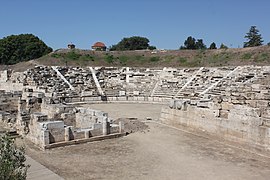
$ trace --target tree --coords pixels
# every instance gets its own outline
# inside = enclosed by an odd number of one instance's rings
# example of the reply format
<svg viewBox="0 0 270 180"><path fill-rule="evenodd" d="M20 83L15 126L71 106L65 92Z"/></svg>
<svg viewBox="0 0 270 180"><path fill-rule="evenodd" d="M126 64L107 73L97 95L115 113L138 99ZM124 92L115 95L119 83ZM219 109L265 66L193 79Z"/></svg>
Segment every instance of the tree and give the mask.
<svg viewBox="0 0 270 180"><path fill-rule="evenodd" d="M154 46L150 46L149 43L150 42L147 38L138 36L132 36L134 37L124 38L118 43L119 44L114 45L109 49L112 51L117 51L134 50L142 50L150 48L155 48Z"/></svg>
<svg viewBox="0 0 270 180"><path fill-rule="evenodd" d="M23 148L17 149L14 144L14 141L6 135L0 137L0 180L25 180L27 175L27 170L29 167L29 165L25 165L26 158L25 158L24 154L24 150Z"/></svg>
<svg viewBox="0 0 270 180"><path fill-rule="evenodd" d="M190 36L185 40L184 45L185 46L181 46L180 49L196 49L196 42L195 38L194 38L191 36Z"/></svg>
<svg viewBox="0 0 270 180"><path fill-rule="evenodd" d="M189 49L193 50L198 49L206 49L206 45L204 44L202 39L199 39L197 40L191 36L190 36L185 40L184 45L185 46L181 46L180 49Z"/></svg>
<svg viewBox="0 0 270 180"><path fill-rule="evenodd" d="M249 31L246 35L245 37L247 40L247 42L244 42L244 48L246 47L250 47L261 46L263 42L261 35L260 33L259 35L259 30L255 27L257 26L251 26L250 30Z"/></svg>
<svg viewBox="0 0 270 180"><path fill-rule="evenodd" d="M0 39L0 64L12 64L33 59L38 58L51 52L52 48L49 47L42 41L37 37L32 34L21 34L19 35L13 35L5 37L2 39Z"/></svg>
<svg viewBox="0 0 270 180"><path fill-rule="evenodd" d="M195 45L196 49L206 49L206 45L203 43L203 39L198 39Z"/></svg>
<svg viewBox="0 0 270 180"><path fill-rule="evenodd" d="M212 42L209 48L210 49L217 49L216 44L213 42Z"/></svg>
<svg viewBox="0 0 270 180"><path fill-rule="evenodd" d="M228 49L228 47L222 43L221 42L220 49Z"/></svg>
<svg viewBox="0 0 270 180"><path fill-rule="evenodd" d="M269 46L270 46L270 42L266 44L268 45Z"/></svg>

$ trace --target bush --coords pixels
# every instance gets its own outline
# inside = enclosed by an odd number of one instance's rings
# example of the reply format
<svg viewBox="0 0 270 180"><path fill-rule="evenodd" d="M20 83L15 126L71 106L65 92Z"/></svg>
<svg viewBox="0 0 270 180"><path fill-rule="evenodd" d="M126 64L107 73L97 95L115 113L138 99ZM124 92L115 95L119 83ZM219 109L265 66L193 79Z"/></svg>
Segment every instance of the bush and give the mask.
<svg viewBox="0 0 270 180"><path fill-rule="evenodd" d="M2 39L0 39L0 64L14 64L20 62L38 58L51 52L52 52L52 48L48 47L44 42L37 37L32 34L22 34L18 35L14 35L8 36Z"/></svg>
<svg viewBox="0 0 270 180"><path fill-rule="evenodd" d="M114 56L112 55L106 54L105 59L106 62L110 64L114 62Z"/></svg>
<svg viewBox="0 0 270 180"><path fill-rule="evenodd" d="M0 137L0 180L22 180L26 179L27 173L27 169L31 166L25 164L26 159L24 154L24 150L23 148L17 149L14 144L14 141L6 135Z"/></svg>

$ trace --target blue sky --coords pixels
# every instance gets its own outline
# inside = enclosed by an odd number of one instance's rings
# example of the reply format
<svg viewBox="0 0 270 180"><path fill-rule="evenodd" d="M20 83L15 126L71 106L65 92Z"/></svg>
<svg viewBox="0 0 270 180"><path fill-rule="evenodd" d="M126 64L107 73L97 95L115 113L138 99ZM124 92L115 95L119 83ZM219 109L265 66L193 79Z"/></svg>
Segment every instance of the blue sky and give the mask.
<svg viewBox="0 0 270 180"><path fill-rule="evenodd" d="M77 48L85 49L89 49L92 44L97 41L102 41L108 46L118 43L123 37L140 36L146 37L150 40L150 44L156 46L161 49L178 49L189 35L197 39L203 39L205 44L209 46L211 42L215 42L218 46L223 43L230 47L243 47L244 37L251 25L256 25L262 35L265 44L270 42L270 23L269 16L270 0L264 0L175 0L102 0L98 1L84 0L0 0L0 38L13 34L32 33L40 38L48 45L54 49L65 48L67 44L71 42L75 44Z"/></svg>

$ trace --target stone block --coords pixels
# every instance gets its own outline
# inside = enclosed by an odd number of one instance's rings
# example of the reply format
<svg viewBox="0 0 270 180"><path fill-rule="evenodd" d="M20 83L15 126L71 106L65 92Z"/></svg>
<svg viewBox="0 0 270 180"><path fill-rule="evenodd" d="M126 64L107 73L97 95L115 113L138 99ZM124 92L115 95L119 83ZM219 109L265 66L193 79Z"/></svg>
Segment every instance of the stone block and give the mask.
<svg viewBox="0 0 270 180"><path fill-rule="evenodd" d="M219 117L221 118L228 119L228 117L229 111L227 110L220 110L219 113Z"/></svg>
<svg viewBox="0 0 270 180"><path fill-rule="evenodd" d="M206 108L212 109L214 104L213 102L208 102L200 101L197 103L197 107Z"/></svg>
<svg viewBox="0 0 270 180"><path fill-rule="evenodd" d="M133 91L133 95L135 96L139 96L140 92L138 91Z"/></svg>
<svg viewBox="0 0 270 180"><path fill-rule="evenodd" d="M251 107L256 108L257 106L257 101L255 100L246 100L246 103Z"/></svg>
<svg viewBox="0 0 270 180"><path fill-rule="evenodd" d="M125 96L126 94L126 92L124 91L119 91L119 96Z"/></svg>
<svg viewBox="0 0 270 180"><path fill-rule="evenodd" d="M236 104L240 104L241 105L246 104L245 100L232 99L231 102L231 103Z"/></svg>
<svg viewBox="0 0 270 180"><path fill-rule="evenodd" d="M269 106L269 101L263 100L258 100L257 103L257 107L262 108L270 107Z"/></svg>
<svg viewBox="0 0 270 180"><path fill-rule="evenodd" d="M43 122L39 123L39 124L41 128L46 130L59 129L64 129L64 122L62 121L46 121L48 122Z"/></svg>
<svg viewBox="0 0 270 180"><path fill-rule="evenodd" d="M121 101L126 101L127 99L125 96L123 97L118 97L118 100Z"/></svg>
<svg viewBox="0 0 270 180"><path fill-rule="evenodd" d="M226 102L222 102L221 105L221 109L224 110L229 110L233 108L233 104Z"/></svg>

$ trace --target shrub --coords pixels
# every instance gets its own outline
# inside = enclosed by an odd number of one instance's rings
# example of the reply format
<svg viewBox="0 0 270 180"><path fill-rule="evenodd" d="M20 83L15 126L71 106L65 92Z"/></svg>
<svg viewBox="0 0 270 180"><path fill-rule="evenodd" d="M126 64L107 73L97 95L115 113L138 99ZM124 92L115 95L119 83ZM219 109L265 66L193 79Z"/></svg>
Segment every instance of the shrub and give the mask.
<svg viewBox="0 0 270 180"><path fill-rule="evenodd" d="M22 180L26 179L27 174L27 170L30 166L25 164L26 159L24 153L24 149L22 148L17 149L14 144L14 141L6 135L0 137L0 179L3 180Z"/></svg>

